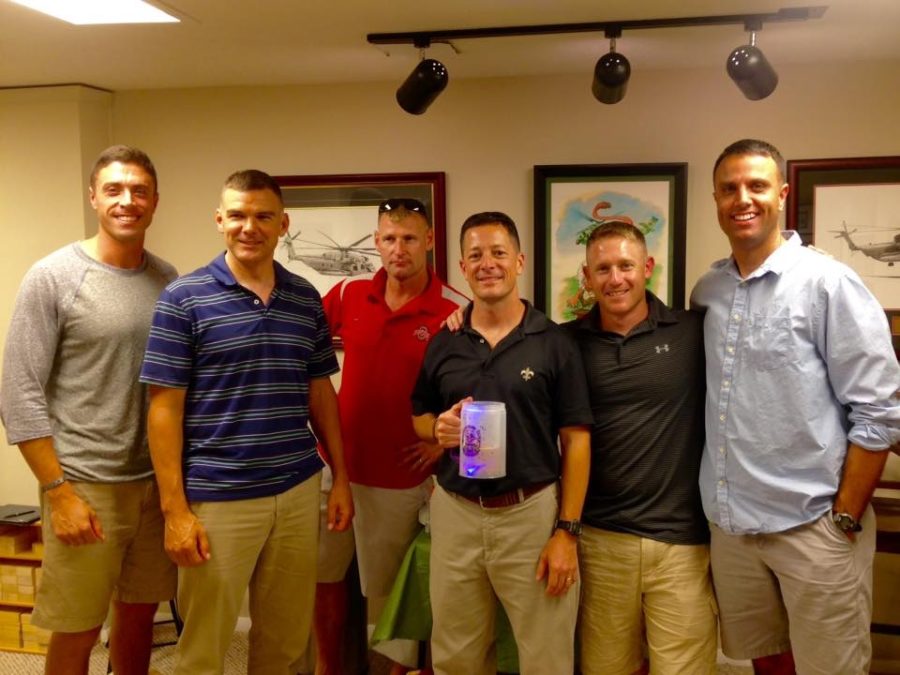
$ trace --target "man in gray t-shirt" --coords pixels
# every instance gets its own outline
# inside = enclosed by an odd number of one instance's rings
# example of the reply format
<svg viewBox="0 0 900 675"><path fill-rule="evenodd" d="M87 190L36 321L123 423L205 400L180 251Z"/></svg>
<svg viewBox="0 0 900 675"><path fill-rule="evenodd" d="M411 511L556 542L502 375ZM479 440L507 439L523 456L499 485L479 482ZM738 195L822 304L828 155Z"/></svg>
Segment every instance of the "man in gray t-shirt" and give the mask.
<svg viewBox="0 0 900 675"><path fill-rule="evenodd" d="M147 394L137 378L158 293L177 275L173 267L144 250L144 237L158 202L156 172L145 152L125 146L114 146L101 153L90 176L89 197L98 218L98 233L90 239L66 246L36 263L26 274L17 297L4 354L0 410L10 444L17 444L40 484L45 548L42 579L32 623L52 631L45 672L87 674L91 651L113 598L114 615L109 654L115 673L147 673L152 635L152 620L158 603L174 595L175 571L163 549L163 521L146 438Z"/></svg>

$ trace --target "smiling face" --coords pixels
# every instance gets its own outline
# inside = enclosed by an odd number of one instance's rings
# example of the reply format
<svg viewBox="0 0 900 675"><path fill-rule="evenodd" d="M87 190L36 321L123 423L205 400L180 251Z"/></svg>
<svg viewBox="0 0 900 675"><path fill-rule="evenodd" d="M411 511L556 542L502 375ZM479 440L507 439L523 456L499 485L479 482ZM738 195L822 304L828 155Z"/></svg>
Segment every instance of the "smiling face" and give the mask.
<svg viewBox="0 0 900 675"><path fill-rule="evenodd" d="M384 213L379 217L378 228L375 233L375 245L381 257L382 264L389 278L403 282L427 274L427 254L433 247L433 232L424 217L417 213L409 211L399 218L390 213Z"/></svg>
<svg viewBox="0 0 900 675"><path fill-rule="evenodd" d="M586 251L586 262L584 269L585 287L595 295L600 311L602 328L624 334L646 318L648 310L645 295L646 283L650 279L654 265L654 259L648 256L646 249L640 242L621 236L612 235L603 237L591 242Z"/></svg>
<svg viewBox="0 0 900 675"><path fill-rule="evenodd" d="M228 188L222 191L221 202L216 214L217 229L224 235L228 256L235 262L248 269L254 269L264 266L271 265L279 238L287 231L289 222L281 201L275 193L267 189L244 191Z"/></svg>
<svg viewBox="0 0 900 675"><path fill-rule="evenodd" d="M496 303L511 297L517 298L517 279L524 269L524 254L520 252L509 232L500 224L484 224L472 227L465 232L462 244L462 258L460 262L461 271L477 299L485 302Z"/></svg>
<svg viewBox="0 0 900 675"><path fill-rule="evenodd" d="M150 174L139 165L113 162L98 170L94 183L89 190L90 204L97 214L99 227L98 237L125 244L143 242L145 231L150 226L158 201L155 182Z"/></svg>
<svg viewBox="0 0 900 675"><path fill-rule="evenodd" d="M767 255L776 249L780 243L779 214L783 208L789 189L772 158L764 155L749 154L727 156L721 161L714 175L714 195L720 227L728 238L735 253L750 253Z"/></svg>

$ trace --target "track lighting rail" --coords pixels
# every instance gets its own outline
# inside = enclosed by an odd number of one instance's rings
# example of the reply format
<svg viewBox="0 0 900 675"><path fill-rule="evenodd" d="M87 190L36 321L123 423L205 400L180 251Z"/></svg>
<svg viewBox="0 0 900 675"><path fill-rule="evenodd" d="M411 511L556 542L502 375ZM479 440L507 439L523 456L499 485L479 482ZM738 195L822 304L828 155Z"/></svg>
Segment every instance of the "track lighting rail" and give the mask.
<svg viewBox="0 0 900 675"><path fill-rule="evenodd" d="M371 33L366 36L370 44L411 44L420 48L428 47L434 41L446 41L450 40L591 32L607 33L627 30L743 24L746 28L759 27L764 23L802 21L822 17L828 6L784 7L775 12L701 16L598 22L551 24L439 30L383 33Z"/></svg>

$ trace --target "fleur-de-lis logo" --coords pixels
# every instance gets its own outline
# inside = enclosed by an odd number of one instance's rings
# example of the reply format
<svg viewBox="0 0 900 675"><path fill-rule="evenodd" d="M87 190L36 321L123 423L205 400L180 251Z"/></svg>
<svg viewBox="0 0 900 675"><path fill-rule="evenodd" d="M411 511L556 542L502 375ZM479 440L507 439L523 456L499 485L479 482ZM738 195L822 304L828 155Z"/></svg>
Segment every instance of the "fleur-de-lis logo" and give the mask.
<svg viewBox="0 0 900 675"><path fill-rule="evenodd" d="M534 377L535 373L530 367L526 366L520 373L523 380L527 382Z"/></svg>
<svg viewBox="0 0 900 675"><path fill-rule="evenodd" d="M657 354L661 354L663 352L669 352L669 345L667 344L662 344L664 345L659 345L655 346L655 349Z"/></svg>

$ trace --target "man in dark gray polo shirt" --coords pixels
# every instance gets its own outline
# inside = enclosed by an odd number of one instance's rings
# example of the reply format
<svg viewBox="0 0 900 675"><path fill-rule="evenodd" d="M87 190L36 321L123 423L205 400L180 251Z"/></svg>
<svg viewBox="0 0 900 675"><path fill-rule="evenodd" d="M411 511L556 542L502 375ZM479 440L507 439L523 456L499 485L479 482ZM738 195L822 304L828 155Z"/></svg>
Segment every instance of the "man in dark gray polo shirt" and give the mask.
<svg viewBox="0 0 900 675"><path fill-rule="evenodd" d="M581 667L583 674L647 672L642 643L645 631L653 673L703 673L716 671L716 624L709 575L709 533L700 502L698 476L703 443L704 366L702 316L692 312L671 309L645 288L655 266L640 230L630 223L612 220L593 229L586 246L585 286L598 300L588 315L567 325L582 350L594 416L590 481L583 514L585 528L580 544L583 591L580 615Z"/></svg>
<svg viewBox="0 0 900 675"><path fill-rule="evenodd" d="M525 266L515 225L505 213L487 212L468 217L462 228L460 266L475 298L459 332L440 331L430 343L412 396L415 430L423 440L437 441L443 449L459 446L461 405L465 399L503 401L506 406L506 474L503 478L477 479L459 476L459 466L446 451L437 464L437 486L431 500L432 541L430 591L434 621L432 649L435 674L493 673L495 595L502 601L516 637L522 674L569 675L574 671L574 632L578 599L577 535L588 471L590 410L580 355L573 340L541 313L519 298L516 283Z"/></svg>

